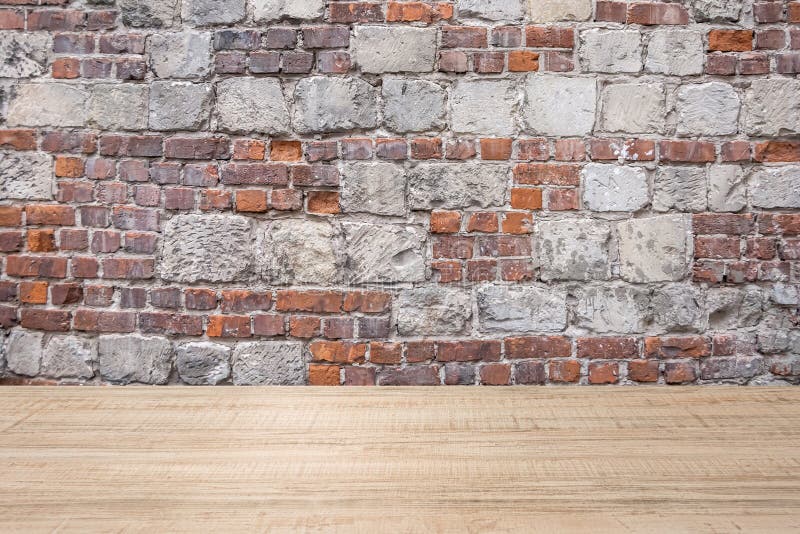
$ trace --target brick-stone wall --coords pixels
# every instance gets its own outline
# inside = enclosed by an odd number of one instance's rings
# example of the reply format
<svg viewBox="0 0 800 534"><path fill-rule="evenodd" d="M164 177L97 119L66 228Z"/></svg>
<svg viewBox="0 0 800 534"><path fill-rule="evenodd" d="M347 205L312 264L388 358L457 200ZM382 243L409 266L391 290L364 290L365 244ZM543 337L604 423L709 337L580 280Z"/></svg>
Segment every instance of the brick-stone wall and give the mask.
<svg viewBox="0 0 800 534"><path fill-rule="evenodd" d="M698 0L656 2L585 0L481 0L360 2L310 0L0 0L0 325L2 329L0 368L3 383L364 384L477 384L798 383L800 373L800 1Z"/></svg>

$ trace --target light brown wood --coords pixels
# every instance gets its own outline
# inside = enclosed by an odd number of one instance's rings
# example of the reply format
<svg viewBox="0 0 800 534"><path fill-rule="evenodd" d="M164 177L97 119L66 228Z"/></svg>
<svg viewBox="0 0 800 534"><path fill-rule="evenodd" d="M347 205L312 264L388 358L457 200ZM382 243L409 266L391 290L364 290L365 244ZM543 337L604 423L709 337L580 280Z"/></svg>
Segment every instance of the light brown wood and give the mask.
<svg viewBox="0 0 800 534"><path fill-rule="evenodd" d="M5 388L0 391L0 531L84 532L93 531L157 532L210 531L329 532L800 532L800 388L450 388L360 389L132 388Z"/></svg>

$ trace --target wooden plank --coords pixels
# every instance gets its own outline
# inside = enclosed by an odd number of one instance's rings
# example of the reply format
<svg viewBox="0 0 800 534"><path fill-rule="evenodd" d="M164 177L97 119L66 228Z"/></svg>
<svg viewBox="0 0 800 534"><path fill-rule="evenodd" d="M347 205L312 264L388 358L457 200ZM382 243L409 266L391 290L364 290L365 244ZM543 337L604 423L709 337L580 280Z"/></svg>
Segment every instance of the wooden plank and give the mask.
<svg viewBox="0 0 800 534"><path fill-rule="evenodd" d="M91 531L161 532L254 530L276 532L573 532L797 532L800 528L800 388L446 388L360 389L152 388L124 388L4 388L0 400L0 531L84 532Z"/></svg>

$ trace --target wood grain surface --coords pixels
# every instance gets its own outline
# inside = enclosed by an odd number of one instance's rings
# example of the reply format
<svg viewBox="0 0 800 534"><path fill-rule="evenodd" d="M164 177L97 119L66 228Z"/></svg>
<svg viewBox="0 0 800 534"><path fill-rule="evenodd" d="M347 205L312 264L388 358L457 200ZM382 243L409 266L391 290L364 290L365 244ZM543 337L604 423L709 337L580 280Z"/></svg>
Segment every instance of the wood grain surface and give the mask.
<svg viewBox="0 0 800 534"><path fill-rule="evenodd" d="M800 532L800 388L406 388L402 389L90 388L18 388L0 389L0 531L83 532L220 532L243 531L292 532Z"/></svg>

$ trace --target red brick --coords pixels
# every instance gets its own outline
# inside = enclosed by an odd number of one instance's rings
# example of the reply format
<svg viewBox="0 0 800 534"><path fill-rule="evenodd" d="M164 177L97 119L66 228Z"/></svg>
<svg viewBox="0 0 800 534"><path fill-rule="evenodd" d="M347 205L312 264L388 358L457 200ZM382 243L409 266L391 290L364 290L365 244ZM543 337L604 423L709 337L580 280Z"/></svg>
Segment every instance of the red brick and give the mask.
<svg viewBox="0 0 800 534"><path fill-rule="evenodd" d="M310 290L306 291L288 290L279 290L277 296L276 310L281 311L299 311L319 313L336 313L342 311L343 297L343 293L336 291Z"/></svg>
<svg viewBox="0 0 800 534"><path fill-rule="evenodd" d="M576 360L550 360L549 365L549 377L551 382L576 382L580 379L581 367L580 363Z"/></svg>
<svg viewBox="0 0 800 534"><path fill-rule="evenodd" d="M240 163L232 163L224 166L222 170L222 183L228 185L276 185L280 186L288 184L289 178L288 168L285 164L265 163L252 163L248 164Z"/></svg>
<svg viewBox="0 0 800 534"><path fill-rule="evenodd" d="M103 277L107 279L148 279L154 277L154 259L124 258L107 258L102 261L103 271Z"/></svg>
<svg viewBox="0 0 800 534"><path fill-rule="evenodd" d="M775 214L761 213L758 220L759 226L759 233L765 234L800 235L800 214Z"/></svg>
<svg viewBox="0 0 800 534"><path fill-rule="evenodd" d="M32 225L71 226L75 224L75 217L74 208L68 206L52 205L36 205L30 204L25 207L27 224Z"/></svg>
<svg viewBox="0 0 800 534"><path fill-rule="evenodd" d="M552 211L558 211L575 210L580 209L580 199L577 189L553 189L548 192L548 209Z"/></svg>
<svg viewBox="0 0 800 534"><path fill-rule="evenodd" d="M503 72L505 65L505 54L502 52L477 52L472 55L474 71L478 73L499 73Z"/></svg>
<svg viewBox="0 0 800 534"><path fill-rule="evenodd" d="M715 145L710 142L669 140L659 141L660 159L664 162L692 162L696 163L713 162L716 158Z"/></svg>
<svg viewBox="0 0 800 534"><path fill-rule="evenodd" d="M268 198L266 190L238 190L236 193L236 198L235 202L237 212L264 212L268 211Z"/></svg>
<svg viewBox="0 0 800 534"><path fill-rule="evenodd" d="M432 211L430 217L430 229L431 233L456 233L460 231L461 223L461 217L460 213L452 211Z"/></svg>
<svg viewBox="0 0 800 534"><path fill-rule="evenodd" d="M335 23L351 23L384 22L384 15L380 3L364 2L344 2L339 1L333 2L329 5L329 21Z"/></svg>
<svg viewBox="0 0 800 534"><path fill-rule="evenodd" d="M55 233L53 229L44 229L38 230L30 229L27 234L27 247L30 252L51 252L56 250Z"/></svg>
<svg viewBox="0 0 800 534"><path fill-rule="evenodd" d="M627 22L630 24L655 25L684 25L689 23L688 12L684 6L678 4L656 3L631 3L628 8Z"/></svg>
<svg viewBox="0 0 800 534"><path fill-rule="evenodd" d="M36 134L34 130L12 129L7 130L0 130L0 148L5 149L11 149L20 151L35 150L36 148Z"/></svg>
<svg viewBox="0 0 800 534"><path fill-rule="evenodd" d="M52 64L52 77L55 79L74 79L80 77L80 60L76 58L56 58Z"/></svg>
<svg viewBox="0 0 800 534"><path fill-rule="evenodd" d="M39 309L30 308L20 310L20 325L25 328L48 331L63 332L69 331L72 314L67 311ZM80 329L78 326L76 315L76 329ZM3 323L11 322L4 318Z"/></svg>
<svg viewBox="0 0 800 534"><path fill-rule="evenodd" d="M501 347L501 341L465 340L467 341L443 341L438 343L437 360L442 362L459 361L497 361L500 359Z"/></svg>
<svg viewBox="0 0 800 534"><path fill-rule="evenodd" d="M14 206L0 206L0 226L5 227L14 227L22 225L22 208Z"/></svg>
<svg viewBox="0 0 800 534"><path fill-rule="evenodd" d="M406 343L406 361L409 363L419 363L431 360L435 358L435 344L431 341L426 341L410 341Z"/></svg>
<svg viewBox="0 0 800 534"><path fill-rule="evenodd" d="M717 234L738 235L750 233L754 227L754 218L753 214L732 214L703 213L693 215L692 220L694 233L700 235L710 235ZM763 231L762 229L762 233L769 233Z"/></svg>
<svg viewBox="0 0 800 534"><path fill-rule="evenodd" d="M253 315L253 334L257 336L278 336L284 334L284 321L282 316L276 315Z"/></svg>
<svg viewBox="0 0 800 534"><path fill-rule="evenodd" d="M185 305L187 309L202 310L209 310L217 308L217 296L215 291L210 289L195 288L185 289L184 295L185 301Z"/></svg>
<svg viewBox="0 0 800 534"><path fill-rule="evenodd" d="M170 158L185 159L199 159L203 160L216 159L227 159L229 156L229 141L227 137L171 137L166 140L164 149L166 157Z"/></svg>
<svg viewBox="0 0 800 534"><path fill-rule="evenodd" d="M303 316L292 316L289 320L289 332L291 336L299 338L312 338L320 336L321 332L321 320L319 317Z"/></svg>
<svg viewBox="0 0 800 534"><path fill-rule="evenodd" d="M354 322L352 318L346 317L336 317L332 318L326 318L323 325L323 336L329 339L348 339L354 337Z"/></svg>
<svg viewBox="0 0 800 534"><path fill-rule="evenodd" d="M485 138L480 140L481 154L481 159L486 160L507 160L511 158L512 150L512 139L499 139Z"/></svg>
<svg viewBox="0 0 800 534"><path fill-rule="evenodd" d="M529 26L525 28L526 42L526 46L532 48L559 48L572 49L574 45L574 29L556 26Z"/></svg>
<svg viewBox="0 0 800 534"><path fill-rule="evenodd" d="M722 162L748 162L751 158L751 150L750 143L746 141L731 141L723 144L721 150Z"/></svg>
<svg viewBox="0 0 800 534"><path fill-rule="evenodd" d="M542 361L525 361L514 364L515 372L514 372L516 384L521 385L533 385L531 384L541 385L546 382L547 376L545 369L545 363Z"/></svg>
<svg viewBox="0 0 800 534"><path fill-rule="evenodd" d="M268 292L260 292L248 290L223 290L221 293L221 308L224 313L251 312L249 311L269 310L272 303L272 295Z"/></svg>
<svg viewBox="0 0 800 534"><path fill-rule="evenodd" d="M170 335L179 335L198 336L202 335L203 331L202 317L198 315L179 314L167 313L147 313L143 312L139 314L139 328L142 333L154 333Z"/></svg>
<svg viewBox="0 0 800 534"><path fill-rule="evenodd" d="M633 360L628 362L628 379L638 382L657 382L659 373L659 362L655 360Z"/></svg>
<svg viewBox="0 0 800 534"><path fill-rule="evenodd" d="M740 239L737 237L713 237L701 236L694 239L694 253L696 258L736 259L740 258Z"/></svg>
<svg viewBox="0 0 800 534"><path fill-rule="evenodd" d="M555 159L561 161L582 161L586 159L586 148L582 139L560 139L556 141L555 148Z"/></svg>
<svg viewBox="0 0 800 534"><path fill-rule="evenodd" d="M266 144L264 141L253 139L239 139L234 140L233 149L233 160L249 160L260 161L265 159L266 151Z"/></svg>
<svg viewBox="0 0 800 534"><path fill-rule="evenodd" d="M594 385L603 384L613 384L618 382L619 376L619 364L616 362L591 362L588 367L589 374L588 379L589 383Z"/></svg>
<svg viewBox="0 0 800 534"><path fill-rule="evenodd" d="M91 257L85 257L74 256L71 260L71 273L73 277L80 278L95 278L98 276L99 264L95 258Z"/></svg>
<svg viewBox="0 0 800 534"><path fill-rule="evenodd" d="M736 68L737 58L735 54L712 53L707 55L706 62L706 73L713 75L721 75L726 76L735 74Z"/></svg>
<svg viewBox="0 0 800 534"><path fill-rule="evenodd" d="M638 343L636 339L631 337L594 337L592 338L579 338L577 341L577 357L581 358L600 359L629 359L638 357Z"/></svg>
<svg viewBox="0 0 800 534"><path fill-rule="evenodd" d="M468 58L467 54L461 51L442 51L439 55L439 70L443 72L448 72L463 73L467 71L468 67Z"/></svg>
<svg viewBox="0 0 800 534"><path fill-rule="evenodd" d="M74 323L74 330L108 333L129 333L134 331L136 326L136 312L128 312L101 311L86 309L80 309L75 312Z"/></svg>
<svg viewBox="0 0 800 534"><path fill-rule="evenodd" d="M213 315L208 317L208 324L206 330L206 334L210 337L239 338L246 338L251 337L250 316L238 316L230 315L226 316L218 315Z"/></svg>
<svg viewBox="0 0 800 534"><path fill-rule="evenodd" d="M474 141L467 139L456 139L447 141L445 153L448 160L466 160L475 157L477 153Z"/></svg>
<svg viewBox="0 0 800 534"><path fill-rule="evenodd" d="M342 159L347 160L363 160L372 159L373 152L372 149L372 140L367 138L350 138L341 140L341 145Z"/></svg>
<svg viewBox="0 0 800 534"><path fill-rule="evenodd" d="M359 367L348 366L344 368L345 376L343 385L350 386L375 386L375 368Z"/></svg>
<svg viewBox="0 0 800 534"><path fill-rule="evenodd" d="M65 278L67 269L67 259L59 257L31 256L23 255L11 255L6 257L6 272L9 276L26 277L51 278Z"/></svg>
<svg viewBox="0 0 800 534"><path fill-rule="evenodd" d="M497 213L491 212L478 212L470 214L470 215L467 225L467 232L473 232L494 233L499 230L499 223Z"/></svg>
<svg viewBox="0 0 800 534"><path fill-rule="evenodd" d="M470 237L443 236L434 238L432 251L434 258L444 258L467 259L471 258L473 254L474 242L474 238Z"/></svg>
<svg viewBox="0 0 800 534"><path fill-rule="evenodd" d="M478 256L500 257L515 256L530 256L532 252L531 249L531 241L529 237L509 236L485 236L478 239Z"/></svg>
<svg viewBox="0 0 800 534"><path fill-rule="evenodd" d="M21 282L19 285L19 299L21 303L34 304L47 304L48 282Z"/></svg>
<svg viewBox="0 0 800 534"><path fill-rule="evenodd" d="M432 23L437 22L442 19L448 19L452 17L453 11L453 5L445 2L439 2L436 4L432 4L421 2L396 2L390 1L387 6L386 19L387 22L417 22Z"/></svg>
<svg viewBox="0 0 800 534"><path fill-rule="evenodd" d="M532 214L516 212L503 213L502 224L502 233L517 234L522 235L531 233L533 230L533 219Z"/></svg>
<svg viewBox="0 0 800 534"><path fill-rule="evenodd" d="M796 141L766 141L755 144L754 160L758 162L795 162L800 161L800 142Z"/></svg>
<svg viewBox="0 0 800 534"><path fill-rule="evenodd" d="M514 166L514 172L515 183L529 185L545 185L576 186L580 185L580 176L581 166L573 164L520 163Z"/></svg>
<svg viewBox="0 0 800 534"><path fill-rule="evenodd" d="M82 27L85 21L85 13L77 10L35 10L28 13L27 27L28 31L37 30L74 31Z"/></svg>
<svg viewBox="0 0 800 534"><path fill-rule="evenodd" d="M436 281L439 283L450 283L457 282L462 280L461 263L460 261L433 261L431 264L431 268L434 272Z"/></svg>
<svg viewBox="0 0 800 534"><path fill-rule="evenodd" d="M697 377L695 366L692 362L666 362L664 372L665 382L669 384L673 384L690 383L695 381Z"/></svg>
<svg viewBox="0 0 800 534"><path fill-rule="evenodd" d="M737 62L739 74L744 75L749 75L768 74L770 67L769 56L760 52L747 52L739 54L738 63Z"/></svg>
<svg viewBox="0 0 800 534"><path fill-rule="evenodd" d="M412 366L404 368L399 368L395 367L389 368L385 368L378 374L378 385L385 386L435 386L441 384L438 367L434 366Z"/></svg>
<svg viewBox="0 0 800 534"><path fill-rule="evenodd" d="M497 260L471 260L467 262L467 279L472 282L489 281L494 281L497 277Z"/></svg>
<svg viewBox="0 0 800 534"><path fill-rule="evenodd" d="M501 278L506 281L517 281L534 280L534 269L530 260L515 260L503 260L499 261Z"/></svg>
<svg viewBox="0 0 800 534"><path fill-rule="evenodd" d="M493 385L495 386L510 385L511 379L511 367L509 364L496 363L494 364L482 365L479 372L482 385Z"/></svg>
<svg viewBox="0 0 800 534"><path fill-rule="evenodd" d="M592 139L590 142L591 159L602 161L623 159L625 161L651 161L655 160L655 142L651 140L639 139Z"/></svg>
<svg viewBox="0 0 800 534"><path fill-rule="evenodd" d="M309 191L307 194L307 210L309 213L324 214L336 214L340 212L339 193L334 191Z"/></svg>
<svg viewBox="0 0 800 534"><path fill-rule="evenodd" d="M0 252L17 252L22 249L24 241L23 236L23 232L19 231L5 231L0 233ZM34 242L34 247L29 246L29 251L36 252L48 251L46 250L37 250L38 240ZM33 230L29 231L29 236L34 232Z"/></svg>
<svg viewBox="0 0 800 534"><path fill-rule="evenodd" d="M766 30L760 30L756 32L755 47L759 49L765 49L776 50L784 48L786 44L786 34L784 29L768 29Z"/></svg>
<svg viewBox="0 0 800 534"><path fill-rule="evenodd" d="M506 48L516 48L522 45L522 32L521 28L514 26L500 26L491 29L490 43L492 46Z"/></svg>
<svg viewBox="0 0 800 534"><path fill-rule="evenodd" d="M596 12L595 21L612 22L625 23L627 19L627 3L625 2L601 0L598 0L596 4Z"/></svg>
<svg viewBox="0 0 800 534"><path fill-rule="evenodd" d="M674 359L675 358L697 358L709 356L711 347L710 342L705 338L701 336L683 336L681 337L649 337L645 339L645 357L652 358Z"/></svg>
<svg viewBox="0 0 800 534"><path fill-rule="evenodd" d="M312 361L318 362L320 361L334 363L352 363L365 361L367 344L363 343L356 343L344 341L314 341L309 346L309 350L312 356Z"/></svg>
<svg viewBox="0 0 800 534"><path fill-rule="evenodd" d="M24 10L1 9L0 12L0 30L20 30L24 29Z"/></svg>
<svg viewBox="0 0 800 534"><path fill-rule="evenodd" d="M225 210L230 208L232 203L232 194L230 191L216 190L211 189L202 191L199 205L199 209L204 211L213 210Z"/></svg>
<svg viewBox="0 0 800 534"><path fill-rule="evenodd" d="M370 342L370 362L377 364L400 364L402 356L402 344L394 342Z"/></svg>
<svg viewBox="0 0 800 534"><path fill-rule="evenodd" d="M295 187L302 186L326 186L335 187L339 186L340 180L338 169L332 165L296 165L291 168L292 183Z"/></svg>
<svg viewBox="0 0 800 534"><path fill-rule="evenodd" d="M415 138L411 140L411 157L415 159L441 159L443 156L442 141L440 138Z"/></svg>
<svg viewBox="0 0 800 534"><path fill-rule="evenodd" d="M164 188L164 207L168 210L192 210L194 207L194 190L190 188L179 187Z"/></svg>
<svg viewBox="0 0 800 534"><path fill-rule="evenodd" d="M374 291L351 291L345 295L343 303L343 311L347 312L376 313L382 313L390 310L392 295L389 293Z"/></svg>
<svg viewBox="0 0 800 534"><path fill-rule="evenodd" d="M92 237L91 251L97 253L112 253L118 251L121 245L121 233L114 231L94 231Z"/></svg>
<svg viewBox="0 0 800 534"><path fill-rule="evenodd" d="M524 337L506 338L505 343L506 358L566 358L570 356L572 348L570 340L563 336L530 336Z"/></svg>
<svg viewBox="0 0 800 534"><path fill-rule="evenodd" d="M487 48L487 37L486 28L480 27L458 26L443 26L441 29L441 46L444 48Z"/></svg>
<svg viewBox="0 0 800 534"><path fill-rule="evenodd" d="M51 303L54 305L64 305L80 303L83 299L83 289L79 283L62 283L60 284L52 284L50 288L50 293Z"/></svg>
<svg viewBox="0 0 800 534"><path fill-rule="evenodd" d="M408 154L408 147L405 139L388 139L384 138L382 139L376 139L376 143L375 152L377 157L381 159L394 160L403 160L407 158Z"/></svg>
<svg viewBox="0 0 800 534"><path fill-rule="evenodd" d="M766 1L764 2L756 2L753 6L753 12L756 23L771 23L780 22L783 17L783 1Z"/></svg>
<svg viewBox="0 0 800 534"><path fill-rule="evenodd" d="M800 73L800 53L781 53L776 55L776 69L778 73L785 74L795 74Z"/></svg>

